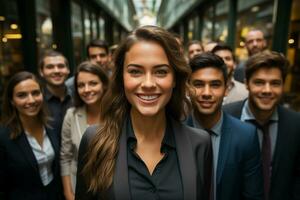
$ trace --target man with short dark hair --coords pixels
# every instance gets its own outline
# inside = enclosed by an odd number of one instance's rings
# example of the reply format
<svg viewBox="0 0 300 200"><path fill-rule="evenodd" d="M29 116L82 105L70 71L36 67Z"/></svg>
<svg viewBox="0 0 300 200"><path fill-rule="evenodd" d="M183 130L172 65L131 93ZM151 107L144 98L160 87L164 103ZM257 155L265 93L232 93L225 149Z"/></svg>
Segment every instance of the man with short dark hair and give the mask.
<svg viewBox="0 0 300 200"><path fill-rule="evenodd" d="M279 53L275 52L261 52L250 57L246 64L246 86L249 91L249 95L247 100L229 104L224 106L224 111L229 113L243 121L256 125L258 129L257 133L259 137L263 165L264 189L265 200L283 200L300 199L300 122L300 114L282 107L280 103L283 94L284 82L287 72L287 67L288 63L285 57Z"/></svg>
<svg viewBox="0 0 300 200"><path fill-rule="evenodd" d="M111 73L109 67L109 47L106 41L96 39L98 40L93 40L88 44L86 49L87 51L87 56L89 60L95 62L107 72L107 74L109 74Z"/></svg>
<svg viewBox="0 0 300 200"><path fill-rule="evenodd" d="M70 72L67 60L64 55L59 52L52 50L50 50L45 52L41 58L40 58L38 70L39 74L43 79L45 83L44 99L49 109L51 118L52 118L50 125L57 130L60 138L60 132L62 124L66 111L72 104L71 91L68 90L65 84L65 82Z"/></svg>
<svg viewBox="0 0 300 200"><path fill-rule="evenodd" d="M222 112L222 104L223 98L227 91L226 83L227 81L227 67L220 57L208 52L194 57L190 63L192 71L189 82L189 86L190 96L193 107L193 112L187 121L187 125L207 130L211 136L213 155L213 190L211 199L216 200L262 200L263 194L262 185L261 164L260 160L258 139L254 127L238 120Z"/></svg>
<svg viewBox="0 0 300 200"><path fill-rule="evenodd" d="M225 63L227 67L228 81L227 83L228 91L227 95L224 97L223 101L223 105L234 102L246 99L248 95L248 92L244 84L237 81L233 78L234 71L236 66L234 53L233 52L231 48L227 45L219 43L218 45L213 48L212 53L221 57Z"/></svg>

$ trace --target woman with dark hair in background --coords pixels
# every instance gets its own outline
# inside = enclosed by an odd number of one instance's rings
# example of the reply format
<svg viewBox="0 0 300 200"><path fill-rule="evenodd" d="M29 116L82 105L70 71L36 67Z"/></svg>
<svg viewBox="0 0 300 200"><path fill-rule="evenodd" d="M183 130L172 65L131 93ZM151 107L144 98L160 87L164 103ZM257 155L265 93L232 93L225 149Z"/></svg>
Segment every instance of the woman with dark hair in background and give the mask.
<svg viewBox="0 0 300 200"><path fill-rule="evenodd" d="M44 106L43 95L41 90L41 86L36 77L32 73L26 72L19 72L10 79L4 93L3 102L3 120L0 129L0 194L4 195L3 199L18 200L53 200L62 199L63 196L60 176L59 157L59 141L54 129L48 126L48 116Z"/></svg>
<svg viewBox="0 0 300 200"><path fill-rule="evenodd" d="M187 65L178 43L172 35L164 29L154 26L143 26L132 32L118 49L115 55L115 68L111 81L111 85L103 99L101 111L103 123L101 127L97 126L88 128L81 141L78 159L78 169L75 199L118 199L122 200L131 199L184 199L188 200L199 199L208 199L210 177L206 177L210 172L211 160L210 139L207 133L183 126L180 121L184 116L184 111L188 102L186 98L186 83L190 70Z"/></svg>
<svg viewBox="0 0 300 200"><path fill-rule="evenodd" d="M108 87L109 81L105 71L100 66L93 62L85 61L78 66L74 81L75 90L74 97L74 107L68 109L62 127L62 138L60 155L61 173L65 198L68 200L74 199L77 168L77 159L79 146L82 135L88 126L97 124L101 121L100 117L101 109L100 105L101 103L102 97L105 93Z"/></svg>

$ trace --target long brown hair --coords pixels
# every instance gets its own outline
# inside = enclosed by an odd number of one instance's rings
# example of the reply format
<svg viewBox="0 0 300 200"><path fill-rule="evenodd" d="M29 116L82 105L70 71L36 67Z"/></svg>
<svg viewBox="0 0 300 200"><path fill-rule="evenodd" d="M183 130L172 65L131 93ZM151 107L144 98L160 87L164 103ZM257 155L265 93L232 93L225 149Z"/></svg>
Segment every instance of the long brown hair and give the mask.
<svg viewBox="0 0 300 200"><path fill-rule="evenodd" d="M180 120L183 115L184 117L184 111L188 102L185 91L188 75L190 74L190 70L186 62L183 54L180 50L180 46L172 35L164 29L154 26L144 26L139 28L138 28L129 35L116 51L114 60L115 68L112 76L110 88L108 90L102 101L102 118L104 121L103 127L99 129L91 142L87 152L86 163L83 169L83 174L86 179L89 191L93 193L106 191L112 184L115 166L116 158L119 148L119 140L123 123L131 107L125 95L123 81L123 67L126 54L133 45L141 41L148 41L155 42L163 48L168 58L170 64L173 68L175 73L176 86L173 90L172 96L166 107L166 113L176 120Z"/></svg>
<svg viewBox="0 0 300 200"><path fill-rule="evenodd" d="M23 128L21 121L19 117L18 112L12 103L14 89L16 85L23 81L30 79L31 79L38 83L39 86L42 92L42 88L41 83L40 83L35 75L29 72L24 71L16 74L9 80L4 92L3 99L2 109L3 113L2 119L2 123L4 126L9 128L11 132L10 135L10 139L14 139L21 135ZM49 119L50 119L47 111L45 103L43 103L43 105L41 109L38 114L38 118L43 125L48 126Z"/></svg>

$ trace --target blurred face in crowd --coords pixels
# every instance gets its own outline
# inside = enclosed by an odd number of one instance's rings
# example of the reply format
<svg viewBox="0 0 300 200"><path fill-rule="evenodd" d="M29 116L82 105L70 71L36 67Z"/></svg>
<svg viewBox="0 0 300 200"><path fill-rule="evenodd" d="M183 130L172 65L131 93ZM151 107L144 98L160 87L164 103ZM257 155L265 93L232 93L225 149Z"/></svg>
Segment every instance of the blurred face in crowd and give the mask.
<svg viewBox="0 0 300 200"><path fill-rule="evenodd" d="M190 96L193 104L197 110L200 115L210 116L214 116L218 120L221 114L221 109L223 98L227 93L227 89L226 85L222 71L213 67L207 67L205 68L199 69L192 73L190 81Z"/></svg>
<svg viewBox="0 0 300 200"><path fill-rule="evenodd" d="M257 30L253 30L248 33L246 37L246 47L250 56L262 51L266 48L266 42L264 38L264 35L261 31Z"/></svg>
<svg viewBox="0 0 300 200"><path fill-rule="evenodd" d="M11 102L18 112L20 118L24 120L30 118L37 116L41 109L43 101L43 97L40 86L39 85L35 80L31 79L27 79L27 80L22 81L15 86L13 92L12 102Z"/></svg>
<svg viewBox="0 0 300 200"><path fill-rule="evenodd" d="M49 57L45 57L44 60L44 64L42 68L40 70L40 76L44 78L48 85L53 86L55 87L64 85L64 83L68 76L70 72L69 68L68 67L65 62L64 58L61 56L53 56Z"/></svg>
<svg viewBox="0 0 300 200"><path fill-rule="evenodd" d="M109 57L108 52L104 49L106 48L96 47L90 47L88 50L89 55L88 55L90 60L97 63L99 65L105 69L108 67L109 61Z"/></svg>
<svg viewBox="0 0 300 200"><path fill-rule="evenodd" d="M246 81L246 86L249 91L249 101L250 107L253 112L273 112L280 100L283 94L283 87L284 85L281 72L279 69L274 67L275 68L261 68L254 72L250 79Z"/></svg>
<svg viewBox="0 0 300 200"><path fill-rule="evenodd" d="M215 54L222 58L225 63L227 67L227 71L228 77L231 77L235 68L235 64L233 56L231 51L227 50L218 50L220 51L216 51Z"/></svg>
<svg viewBox="0 0 300 200"><path fill-rule="evenodd" d="M188 48L188 55L189 59L191 59L195 56L200 54L204 51L203 50L200 44L198 44L194 43L196 44L191 44Z"/></svg>
<svg viewBox="0 0 300 200"><path fill-rule="evenodd" d="M175 86L175 80L173 68L170 65L166 54L163 48L157 43L149 41L140 41L133 45L126 54L123 69L124 88L126 97L131 105L131 113L134 114L150 117L157 116L164 113L166 104L168 103L172 95L173 89Z"/></svg>
<svg viewBox="0 0 300 200"><path fill-rule="evenodd" d="M83 71L78 73L77 82L77 87L78 93L83 102L88 105L93 105L99 103L101 99L103 92L103 86L101 81L99 77L93 73L85 72L84 73Z"/></svg>

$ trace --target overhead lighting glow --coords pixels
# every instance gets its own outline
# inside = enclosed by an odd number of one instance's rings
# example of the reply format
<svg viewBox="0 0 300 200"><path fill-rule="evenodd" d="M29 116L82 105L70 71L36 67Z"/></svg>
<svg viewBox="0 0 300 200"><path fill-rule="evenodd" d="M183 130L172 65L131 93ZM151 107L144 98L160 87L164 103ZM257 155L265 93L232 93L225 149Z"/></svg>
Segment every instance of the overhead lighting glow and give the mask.
<svg viewBox="0 0 300 200"><path fill-rule="evenodd" d="M0 21L5 21L5 17L4 16L0 16Z"/></svg>
<svg viewBox="0 0 300 200"><path fill-rule="evenodd" d="M294 42L294 39L289 39L288 42L290 44L294 44L295 40Z"/></svg>
<svg viewBox="0 0 300 200"><path fill-rule="evenodd" d="M21 39L22 37L22 35L20 34L5 34L5 38L10 39Z"/></svg>
<svg viewBox="0 0 300 200"><path fill-rule="evenodd" d="M251 8L251 11L254 12L258 12L260 8L258 7L260 6L255 6Z"/></svg>
<svg viewBox="0 0 300 200"><path fill-rule="evenodd" d="M18 25L16 24L12 24L11 23L10 28L14 30L18 28Z"/></svg>
<svg viewBox="0 0 300 200"><path fill-rule="evenodd" d="M2 40L3 43L6 43L7 42L7 38L3 37Z"/></svg>

